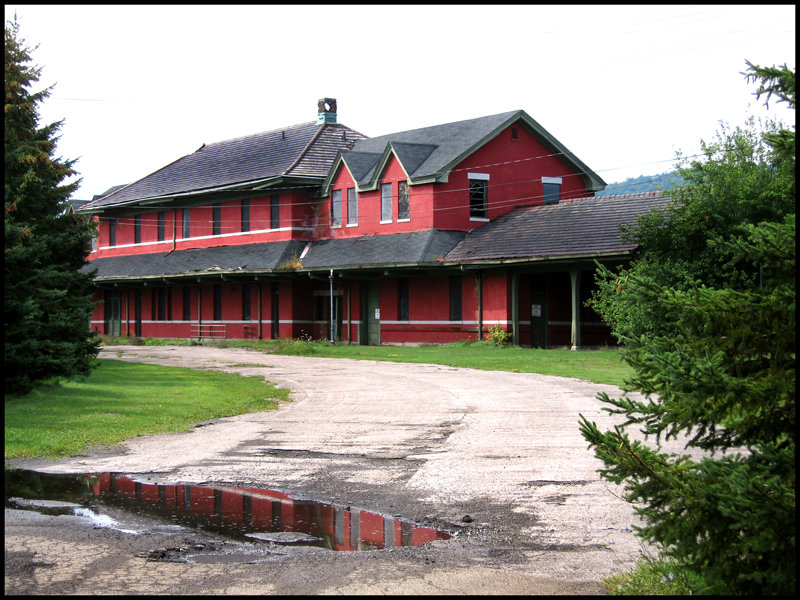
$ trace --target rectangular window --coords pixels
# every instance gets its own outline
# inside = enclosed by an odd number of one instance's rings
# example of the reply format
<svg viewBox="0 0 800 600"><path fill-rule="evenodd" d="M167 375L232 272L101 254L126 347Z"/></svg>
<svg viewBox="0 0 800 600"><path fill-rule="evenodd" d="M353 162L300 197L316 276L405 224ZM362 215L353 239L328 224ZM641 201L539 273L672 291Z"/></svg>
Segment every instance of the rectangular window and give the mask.
<svg viewBox="0 0 800 600"><path fill-rule="evenodd" d="M242 320L251 320L251 288L249 284L242 284Z"/></svg>
<svg viewBox="0 0 800 600"><path fill-rule="evenodd" d="M250 232L250 199L241 199L241 232Z"/></svg>
<svg viewBox="0 0 800 600"><path fill-rule="evenodd" d="M221 229L221 205L218 203L212 205L212 235L220 235Z"/></svg>
<svg viewBox="0 0 800 600"><path fill-rule="evenodd" d="M409 321L409 278L399 278L397 282L398 286L398 321Z"/></svg>
<svg viewBox="0 0 800 600"><path fill-rule="evenodd" d="M409 186L407 181L400 181L398 184L398 220L410 220L409 190Z"/></svg>
<svg viewBox="0 0 800 600"><path fill-rule="evenodd" d="M450 321L462 321L462 282L460 276L454 276L450 278L450 313L449 315Z"/></svg>
<svg viewBox="0 0 800 600"><path fill-rule="evenodd" d="M277 193L271 196L270 203L270 229L278 229L280 225L280 197Z"/></svg>
<svg viewBox="0 0 800 600"><path fill-rule="evenodd" d="M109 246L112 247L116 245L116 219L111 217L108 221L109 235Z"/></svg>
<svg viewBox="0 0 800 600"><path fill-rule="evenodd" d="M558 203L560 199L560 193L562 181L562 178L558 177L542 177L543 191L543 204L551 204Z"/></svg>
<svg viewBox="0 0 800 600"><path fill-rule="evenodd" d="M184 321L191 321L191 289L187 287L183 287L183 311L182 317Z"/></svg>
<svg viewBox="0 0 800 600"><path fill-rule="evenodd" d="M157 241L164 241L165 233L165 215L164 211L159 211L157 214Z"/></svg>
<svg viewBox="0 0 800 600"><path fill-rule="evenodd" d="M342 215L342 199L341 190L333 190L331 202L331 227L341 227Z"/></svg>
<svg viewBox="0 0 800 600"><path fill-rule="evenodd" d="M469 185L470 217L473 218L483 219L488 218L488 186L489 174L484 174L468 173Z"/></svg>
<svg viewBox="0 0 800 600"><path fill-rule="evenodd" d="M218 321L222 320L222 285L213 285L213 320Z"/></svg>
<svg viewBox="0 0 800 600"><path fill-rule="evenodd" d="M392 222L392 183L386 183L381 185L381 222Z"/></svg>
<svg viewBox="0 0 800 600"><path fill-rule="evenodd" d="M187 239L191 237L190 234L190 208L182 208L182 237Z"/></svg>
<svg viewBox="0 0 800 600"><path fill-rule="evenodd" d="M137 214L134 218L134 243L138 244L141 243L141 216Z"/></svg>
<svg viewBox="0 0 800 600"><path fill-rule="evenodd" d="M348 211L347 222L348 225L358 225L358 195L355 188L348 188L347 193L347 213Z"/></svg>

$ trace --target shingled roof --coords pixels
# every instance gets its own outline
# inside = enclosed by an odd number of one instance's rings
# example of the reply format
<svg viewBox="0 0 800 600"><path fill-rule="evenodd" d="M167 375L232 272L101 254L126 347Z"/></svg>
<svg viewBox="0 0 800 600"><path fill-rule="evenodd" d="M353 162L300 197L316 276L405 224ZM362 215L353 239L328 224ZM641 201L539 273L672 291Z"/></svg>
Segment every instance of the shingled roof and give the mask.
<svg viewBox="0 0 800 600"><path fill-rule="evenodd" d="M464 238L465 232L429 230L425 231L323 240L309 243L299 240L224 246L159 253L98 258L81 269L88 272L97 267L95 279L99 282L186 277L221 274L283 272L287 269L326 270L332 268L364 268L394 265L415 266L435 265Z"/></svg>
<svg viewBox="0 0 800 600"><path fill-rule="evenodd" d="M156 198L182 196L222 189L227 190L268 185L270 179L291 177L316 178L322 183L339 150L366 136L340 124L317 125L314 121L238 138L203 145L195 152L180 158L155 172L84 206L82 210L89 211Z"/></svg>
<svg viewBox="0 0 800 600"><path fill-rule="evenodd" d="M627 254L636 246L623 241L619 225L632 223L642 214L651 210L664 208L670 200L658 192L647 192L635 194L583 198L563 201L552 205L515 208L497 219L469 233L464 240L446 256L446 262L483 261L522 259L529 260Z"/></svg>
<svg viewBox="0 0 800 600"><path fill-rule="evenodd" d="M165 253L156 253L99 258L84 266L81 270L87 272L96 269L95 281L103 282L195 276L224 273L267 272L279 269L303 250L305 242L295 240L267 243L224 246L184 250Z"/></svg>
<svg viewBox="0 0 800 600"><path fill-rule="evenodd" d="M465 232L430 230L407 233L387 234L322 240L313 242L305 253L301 261L304 268L327 268L412 265L436 264L464 238Z"/></svg>
<svg viewBox="0 0 800 600"><path fill-rule="evenodd" d="M553 151L562 155L563 160L584 178L589 191L595 191L605 188L605 182L524 111L518 110L498 114L358 140L351 150L342 150L323 188L323 193L327 193L340 163L344 162L356 181L360 190L376 189L383 169L392 155L396 156L408 175L411 183L446 182L450 172L461 161L513 123L518 122L525 126L543 143Z"/></svg>

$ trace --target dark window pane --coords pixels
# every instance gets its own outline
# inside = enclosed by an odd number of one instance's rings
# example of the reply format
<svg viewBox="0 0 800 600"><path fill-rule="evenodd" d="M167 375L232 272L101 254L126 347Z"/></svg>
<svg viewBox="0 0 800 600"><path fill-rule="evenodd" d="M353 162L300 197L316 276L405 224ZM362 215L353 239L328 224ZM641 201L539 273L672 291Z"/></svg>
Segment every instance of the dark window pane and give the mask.
<svg viewBox="0 0 800 600"><path fill-rule="evenodd" d="M400 278L398 281L398 320L403 321L409 321L409 278Z"/></svg>
<svg viewBox="0 0 800 600"><path fill-rule="evenodd" d="M470 180L470 216L484 218L488 217L488 213L487 182L483 180Z"/></svg>
<svg viewBox="0 0 800 600"><path fill-rule="evenodd" d="M250 199L242 199L241 202L241 232L250 232Z"/></svg>
<svg viewBox="0 0 800 600"><path fill-rule="evenodd" d="M398 184L398 219L410 219L409 190L408 181L400 181Z"/></svg>
<svg viewBox="0 0 800 600"><path fill-rule="evenodd" d="M270 229L278 229L280 225L280 199L279 195L275 194L271 196L270 207Z"/></svg>
<svg viewBox="0 0 800 600"><path fill-rule="evenodd" d="M560 199L560 192L561 184L557 183L543 183L543 200L544 204L558 203Z"/></svg>
<svg viewBox="0 0 800 600"><path fill-rule="evenodd" d="M462 321L462 284L461 277L455 276L450 278L450 321Z"/></svg>
<svg viewBox="0 0 800 600"><path fill-rule="evenodd" d="M221 222L221 204L214 204L212 208L212 235L219 235L221 230L220 228Z"/></svg>

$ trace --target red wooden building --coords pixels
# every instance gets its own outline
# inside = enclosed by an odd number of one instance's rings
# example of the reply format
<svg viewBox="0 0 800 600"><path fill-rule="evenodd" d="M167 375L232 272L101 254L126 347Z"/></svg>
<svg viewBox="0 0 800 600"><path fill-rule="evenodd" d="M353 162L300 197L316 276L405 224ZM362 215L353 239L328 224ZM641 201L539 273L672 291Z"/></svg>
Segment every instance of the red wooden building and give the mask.
<svg viewBox="0 0 800 600"><path fill-rule="evenodd" d="M583 305L590 293L595 259L608 263L628 260L635 248L621 240L617 226L667 202L657 194L593 197L606 183L522 110L370 138L337 122L335 99L319 101L317 121L206 145L145 177L97 198L79 210L99 220L99 234L87 268L95 269L99 303L91 324L100 333L128 336L187 338L250 338L309 337L364 344L437 343L483 338L495 324L512 333L515 344L541 347L599 345L615 341L593 311Z"/></svg>

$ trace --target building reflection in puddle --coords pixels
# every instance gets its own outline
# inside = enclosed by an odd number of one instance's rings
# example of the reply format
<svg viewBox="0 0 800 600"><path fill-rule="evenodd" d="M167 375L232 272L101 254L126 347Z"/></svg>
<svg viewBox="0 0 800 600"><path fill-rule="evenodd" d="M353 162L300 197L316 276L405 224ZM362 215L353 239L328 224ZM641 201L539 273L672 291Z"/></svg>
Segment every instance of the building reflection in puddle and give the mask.
<svg viewBox="0 0 800 600"><path fill-rule="evenodd" d="M90 477L92 493L100 499L116 500L128 505L133 503L152 512L168 512L173 519L182 523L234 532L249 538L280 542L293 541L300 544L319 546L338 551L368 550L404 546L415 546L436 540L444 540L452 537L447 532L426 527L392 516L388 516L353 507L343 507L293 496L284 492L255 488L182 484L147 484L119 474L108 473ZM296 537L269 536L283 532L294 532Z"/></svg>

